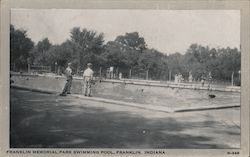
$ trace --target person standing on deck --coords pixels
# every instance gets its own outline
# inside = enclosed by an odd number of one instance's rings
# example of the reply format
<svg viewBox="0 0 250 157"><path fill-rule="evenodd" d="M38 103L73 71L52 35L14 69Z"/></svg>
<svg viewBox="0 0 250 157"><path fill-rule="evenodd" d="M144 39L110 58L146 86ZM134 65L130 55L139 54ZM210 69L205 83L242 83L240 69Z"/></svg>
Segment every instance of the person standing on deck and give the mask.
<svg viewBox="0 0 250 157"><path fill-rule="evenodd" d="M87 69L84 71L83 76L83 92L85 96L89 96L90 98L91 94L91 86L93 78L93 70L90 68L92 68L92 64L90 63L87 64Z"/></svg>
<svg viewBox="0 0 250 157"><path fill-rule="evenodd" d="M70 93L72 81L73 79L72 74L71 63L68 63L68 67L66 69L64 73L65 73L66 79L67 81L65 85L61 94L59 95L62 96L66 96L68 94L72 94Z"/></svg>
<svg viewBox="0 0 250 157"><path fill-rule="evenodd" d="M208 77L208 90L210 90L212 82L212 77L211 72L209 72Z"/></svg>
<svg viewBox="0 0 250 157"><path fill-rule="evenodd" d="M204 87L205 81L205 79L203 75L201 77L201 86Z"/></svg>

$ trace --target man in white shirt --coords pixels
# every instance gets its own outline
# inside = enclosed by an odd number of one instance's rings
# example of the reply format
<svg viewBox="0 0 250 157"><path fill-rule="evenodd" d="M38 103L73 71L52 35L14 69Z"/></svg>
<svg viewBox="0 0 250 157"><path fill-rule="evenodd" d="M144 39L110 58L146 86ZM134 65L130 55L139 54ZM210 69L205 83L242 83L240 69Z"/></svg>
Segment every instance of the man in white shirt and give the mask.
<svg viewBox="0 0 250 157"><path fill-rule="evenodd" d="M73 79L72 74L71 63L68 63L68 67L66 69L64 73L65 73L66 79L67 81L61 94L59 95L62 96L66 96L68 94L72 94L70 93L72 81Z"/></svg>
<svg viewBox="0 0 250 157"><path fill-rule="evenodd" d="M93 70L90 68L92 68L92 64L90 63L87 64L87 69L84 71L83 76L83 84L84 82L83 88L84 88L83 92L85 96L91 96L91 83L93 79Z"/></svg>

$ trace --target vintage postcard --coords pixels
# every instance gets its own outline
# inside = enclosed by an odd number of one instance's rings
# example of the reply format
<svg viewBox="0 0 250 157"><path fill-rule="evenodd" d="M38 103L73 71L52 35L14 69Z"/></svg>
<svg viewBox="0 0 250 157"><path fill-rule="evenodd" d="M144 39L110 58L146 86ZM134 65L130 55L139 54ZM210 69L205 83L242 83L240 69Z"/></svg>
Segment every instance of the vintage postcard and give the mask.
<svg viewBox="0 0 250 157"><path fill-rule="evenodd" d="M249 35L249 1L105 1L35 1L25 0L21 1L7 0L1 2L1 54L0 58L1 116L1 149L0 156L133 156L249 156Z"/></svg>

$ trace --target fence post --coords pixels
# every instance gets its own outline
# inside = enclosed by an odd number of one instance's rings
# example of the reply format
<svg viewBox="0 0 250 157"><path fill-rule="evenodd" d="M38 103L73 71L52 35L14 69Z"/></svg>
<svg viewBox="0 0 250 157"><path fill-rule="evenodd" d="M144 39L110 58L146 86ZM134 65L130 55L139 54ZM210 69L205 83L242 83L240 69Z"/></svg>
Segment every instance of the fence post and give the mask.
<svg viewBox="0 0 250 157"><path fill-rule="evenodd" d="M57 74L57 62L55 62L55 74Z"/></svg>
<svg viewBox="0 0 250 157"><path fill-rule="evenodd" d="M61 66L59 65L57 69L57 74L59 75L60 74Z"/></svg>
<svg viewBox="0 0 250 157"><path fill-rule="evenodd" d="M232 72L231 79L231 85L234 86L234 72Z"/></svg>
<svg viewBox="0 0 250 157"><path fill-rule="evenodd" d="M148 80L148 74L149 70L147 70L146 73L146 80Z"/></svg>
<svg viewBox="0 0 250 157"><path fill-rule="evenodd" d="M129 73L129 79L131 79L132 71L130 68Z"/></svg>
<svg viewBox="0 0 250 157"><path fill-rule="evenodd" d="M99 72L99 76L101 80L102 77L102 67L100 67Z"/></svg>
<svg viewBox="0 0 250 157"><path fill-rule="evenodd" d="M30 73L30 64L28 62L28 73Z"/></svg>
<svg viewBox="0 0 250 157"><path fill-rule="evenodd" d="M116 69L116 78L115 79L119 78L118 77L118 66Z"/></svg>
<svg viewBox="0 0 250 157"><path fill-rule="evenodd" d="M169 72L169 81L171 81L171 69Z"/></svg>
<svg viewBox="0 0 250 157"><path fill-rule="evenodd" d="M240 70L238 71L239 75L239 80L241 83L241 71Z"/></svg>

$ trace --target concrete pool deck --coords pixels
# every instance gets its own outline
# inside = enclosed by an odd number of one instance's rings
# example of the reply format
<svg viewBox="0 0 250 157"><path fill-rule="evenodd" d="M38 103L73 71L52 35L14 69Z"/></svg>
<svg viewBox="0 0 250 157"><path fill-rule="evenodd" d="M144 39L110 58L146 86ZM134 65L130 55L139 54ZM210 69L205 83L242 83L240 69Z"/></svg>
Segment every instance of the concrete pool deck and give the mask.
<svg viewBox="0 0 250 157"><path fill-rule="evenodd" d="M10 147L13 148L129 148L136 149L150 148L169 149L173 148L212 149L240 148L240 108L232 108L212 110L205 110L197 112L179 112L169 113L153 110L148 110L131 106L113 104L96 101L95 98L78 98L74 95L62 97L57 94L47 94L40 92L34 92L27 90L22 90L10 88L11 99L10 108L11 112L10 117L11 121L10 140Z"/></svg>

